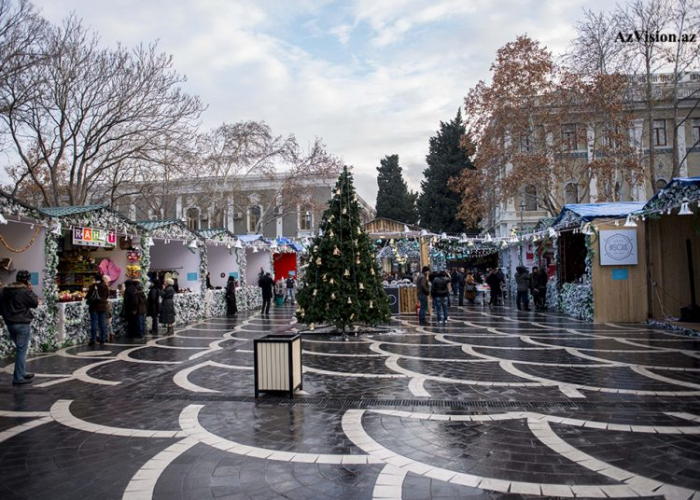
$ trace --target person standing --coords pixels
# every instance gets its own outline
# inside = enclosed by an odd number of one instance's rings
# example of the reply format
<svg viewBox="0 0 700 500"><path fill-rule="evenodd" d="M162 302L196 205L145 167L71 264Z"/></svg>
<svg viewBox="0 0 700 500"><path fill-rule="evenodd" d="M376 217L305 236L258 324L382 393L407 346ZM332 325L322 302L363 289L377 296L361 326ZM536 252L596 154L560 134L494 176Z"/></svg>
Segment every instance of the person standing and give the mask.
<svg viewBox="0 0 700 500"><path fill-rule="evenodd" d="M436 308L436 314L437 324L440 324L441 320L443 325L445 325L448 318L448 311L449 303L448 301L450 293L450 279L448 275L445 271L440 271L434 279L432 285L432 292Z"/></svg>
<svg viewBox="0 0 700 500"><path fill-rule="evenodd" d="M99 344L103 346L107 338L106 315L108 305L109 289L103 278L102 274L98 273L94 277L94 281L89 287L86 295L89 314L91 322L90 338L89 345L91 346L95 345L97 338L97 330L99 324L100 335Z"/></svg>
<svg viewBox="0 0 700 500"><path fill-rule="evenodd" d="M458 297L459 302L459 306L463 306L464 304L465 291L466 279L466 275L465 268L461 266L456 274L457 278L456 281ZM453 288L455 287L454 280L453 282Z"/></svg>
<svg viewBox="0 0 700 500"><path fill-rule="evenodd" d="M13 385L21 385L31 383L35 374L26 372L26 359L31 333L31 322L33 318L33 314L31 310L37 308L39 303L37 296L33 292L30 282L31 277L29 271L23 269L17 271L15 282L0 289L0 311L11 338L16 348L13 379Z"/></svg>
<svg viewBox="0 0 700 500"><path fill-rule="evenodd" d="M229 276L226 287L225 298L226 296L227 312L227 316L229 317L237 315L238 311L236 301L236 284L234 276Z"/></svg>
<svg viewBox="0 0 700 500"><path fill-rule="evenodd" d="M531 281L530 274L524 266L517 266L516 271L515 278L517 290L516 301L518 310L530 311L529 304L529 291L531 287Z"/></svg>
<svg viewBox="0 0 700 500"><path fill-rule="evenodd" d="M271 276L270 272L266 272L259 280L258 284L262 291L262 314L269 315L270 307L274 289L275 283Z"/></svg>
<svg viewBox="0 0 700 500"><path fill-rule="evenodd" d="M138 328L137 309L138 307L136 293L136 282L130 279L124 282L123 307L123 315L125 320L127 337L134 338L138 336Z"/></svg>
<svg viewBox="0 0 700 500"><path fill-rule="evenodd" d="M136 302L137 306L136 310L137 314L137 327L138 337L141 339L145 337L146 321L145 322L146 315L148 311L147 304L147 298L142 285L140 281L136 281Z"/></svg>
<svg viewBox="0 0 700 500"><path fill-rule="evenodd" d="M466 276L464 291L464 296L468 300L470 305L474 305L475 303L477 289L476 288L476 284L474 278L471 273Z"/></svg>
<svg viewBox="0 0 700 500"><path fill-rule="evenodd" d="M428 297L430 294L430 284L429 279L430 269L428 266L424 266L421 273L417 277L416 281L417 291L417 297L420 305L419 314L419 325L426 325L426 313L428 305Z"/></svg>
<svg viewBox="0 0 700 500"><path fill-rule="evenodd" d="M292 305L296 304L295 303L295 282L292 276L289 276L286 281L286 295L285 302L287 298L289 298Z"/></svg>
<svg viewBox="0 0 700 500"><path fill-rule="evenodd" d="M501 282L498 276L497 270L494 267L486 279L486 283L490 288L490 300L489 305L494 306L498 306L502 297Z"/></svg>
<svg viewBox="0 0 700 500"><path fill-rule="evenodd" d="M168 335L174 334L175 313L174 298L175 294L174 281L172 278L166 278L164 282L165 288L162 293L162 301L160 306L159 315L160 323L166 326L166 331Z"/></svg>
<svg viewBox="0 0 700 500"><path fill-rule="evenodd" d="M546 297L548 276L544 267L540 269L534 266L532 274L532 288L535 305L536 310L542 311L546 310Z"/></svg>
<svg viewBox="0 0 700 500"><path fill-rule="evenodd" d="M151 283L149 290L147 301L147 315L152 318L152 323L150 333L156 336L159 334L159 325L160 303L162 292L160 281L156 278Z"/></svg>

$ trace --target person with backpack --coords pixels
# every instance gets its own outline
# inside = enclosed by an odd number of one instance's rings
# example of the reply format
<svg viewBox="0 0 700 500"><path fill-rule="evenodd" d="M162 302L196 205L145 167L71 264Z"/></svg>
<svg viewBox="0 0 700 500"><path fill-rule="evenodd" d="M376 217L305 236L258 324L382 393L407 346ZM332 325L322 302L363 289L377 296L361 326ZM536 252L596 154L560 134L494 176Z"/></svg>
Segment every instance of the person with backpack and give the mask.
<svg viewBox="0 0 700 500"><path fill-rule="evenodd" d="M99 325L100 335L99 343L103 346L107 338L107 327L105 322L109 295L109 289L103 278L102 274L98 273L94 275L94 281L89 287L86 296L89 314L90 314L91 325L89 346L94 346L97 340L97 330Z"/></svg>
<svg viewBox="0 0 700 500"><path fill-rule="evenodd" d="M437 324L440 324L441 320L443 325L445 325L448 318L448 300L450 293L450 279L445 271L440 271L433 280L431 293L432 293L436 309L436 314Z"/></svg>
<svg viewBox="0 0 700 500"><path fill-rule="evenodd" d="M288 297L289 298L292 305L296 304L295 303L295 282L292 276L289 276L286 280L286 292L285 303Z"/></svg>
<svg viewBox="0 0 700 500"><path fill-rule="evenodd" d="M531 287L531 279L528 270L523 266L518 266L516 269L515 279L517 288L516 301L518 311L519 310L530 311L529 304L529 291Z"/></svg>
<svg viewBox="0 0 700 500"><path fill-rule="evenodd" d="M13 385L22 385L31 383L35 374L26 372L26 359L31 333L31 322L33 318L32 310L38 307L39 301L33 290L30 282L31 278L29 271L22 269L16 272L15 282L0 289L0 310L5 324L16 349L14 366Z"/></svg>

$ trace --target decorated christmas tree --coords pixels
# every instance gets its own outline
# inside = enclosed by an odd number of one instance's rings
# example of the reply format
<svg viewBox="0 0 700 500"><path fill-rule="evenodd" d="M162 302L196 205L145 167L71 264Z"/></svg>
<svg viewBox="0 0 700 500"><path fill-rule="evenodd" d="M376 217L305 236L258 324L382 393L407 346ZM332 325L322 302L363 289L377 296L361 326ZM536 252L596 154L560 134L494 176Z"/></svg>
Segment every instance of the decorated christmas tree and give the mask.
<svg viewBox="0 0 700 500"><path fill-rule="evenodd" d="M361 227L360 210L356 197L351 175L345 166L338 180L328 209L324 212L318 236L314 238L302 287L297 296L299 307L296 319L312 328L319 324L329 324L344 332L356 324L361 324L373 326L390 322L390 311L387 297L384 291L371 240Z"/></svg>

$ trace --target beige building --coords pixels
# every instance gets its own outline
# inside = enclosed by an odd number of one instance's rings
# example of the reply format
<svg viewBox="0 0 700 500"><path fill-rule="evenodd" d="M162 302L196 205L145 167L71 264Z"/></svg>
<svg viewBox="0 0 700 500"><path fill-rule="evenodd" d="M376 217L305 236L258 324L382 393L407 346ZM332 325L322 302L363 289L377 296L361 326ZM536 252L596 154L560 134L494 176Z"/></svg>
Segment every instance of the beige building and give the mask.
<svg viewBox="0 0 700 500"><path fill-rule="evenodd" d="M627 108L631 115L630 127L624 134L633 156L648 164L651 147L654 151L655 157L653 167L657 185L655 190L647 174L643 183L631 184L624 180L617 181L609 188L614 194L614 201L646 201L671 179L673 160L674 111L672 100L663 97L670 94L670 74L653 76L653 95L658 100L655 107L651 138L646 117L643 81L637 80L628 91ZM600 201L612 201L601 193L602 187L596 178L590 174L589 163L601 156L600 145L606 145L605 124L595 119L586 123L565 123L560 126L560 137L556 138L563 146L567 169L573 173L556 188L555 195L561 205L572 203L594 203ZM680 177L700 176L700 73L691 73L684 76L678 88L680 98L676 121L680 127L676 152L680 168ZM508 237L515 231L532 227L542 218L557 216L540 205L535 183L524 185L520 195L492 208L482 225L483 229L498 237ZM528 138L517 145L525 152L534 146ZM504 170L508 172L512 165L506 164ZM554 160L552 168L558 168ZM543 140L553 140L549 137Z"/></svg>

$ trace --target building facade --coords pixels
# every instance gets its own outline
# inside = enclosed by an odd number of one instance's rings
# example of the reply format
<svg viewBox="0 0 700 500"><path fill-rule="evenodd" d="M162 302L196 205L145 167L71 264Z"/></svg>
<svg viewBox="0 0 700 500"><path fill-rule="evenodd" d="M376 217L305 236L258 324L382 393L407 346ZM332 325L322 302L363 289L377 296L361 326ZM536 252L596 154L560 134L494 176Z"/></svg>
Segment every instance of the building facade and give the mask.
<svg viewBox="0 0 700 500"><path fill-rule="evenodd" d="M224 228L237 235L259 234L268 239L279 237L302 238L316 234L337 179L333 176L296 180L292 184L284 174L269 175L227 180L219 178L180 179L169 182L168 186L157 185L134 189L138 194L121 197L114 209L132 220L183 220L191 230L202 230ZM365 200L358 196L363 222L373 219L375 211ZM96 193L94 202L99 202L100 195Z"/></svg>
<svg viewBox="0 0 700 500"><path fill-rule="evenodd" d="M632 157L647 164L647 176L636 182L629 182L621 178L605 188L591 172L590 164L602 156L601 146L613 147L606 135L606 126L602 119L561 124L557 140L564 145L566 161L571 172L568 179L555 187L553 194L560 205L579 203L594 203L602 201L646 201L671 180L674 150L677 157L680 177L700 176L700 73L688 73L682 78L678 87L678 99L669 99L671 76L662 74L653 76L654 116L650 134L648 123L645 98L644 81L634 81L626 94L625 106L630 117L628 129L623 135ZM521 194L491 208L482 224L483 230L497 237L509 237L515 232L524 231L534 227L539 219L556 216L539 203L540 196L536 184L523 184ZM535 147L534 142L527 138L517 143L523 153ZM657 186L652 186L648 168L653 168ZM673 143L675 125L679 128L676 148ZM648 166L651 148L654 152L654 166ZM512 164L505 164L504 172L512 171ZM557 168L556 160L552 160L552 168ZM608 189L607 195L602 194L603 189ZM544 139L551 141L551 136Z"/></svg>

